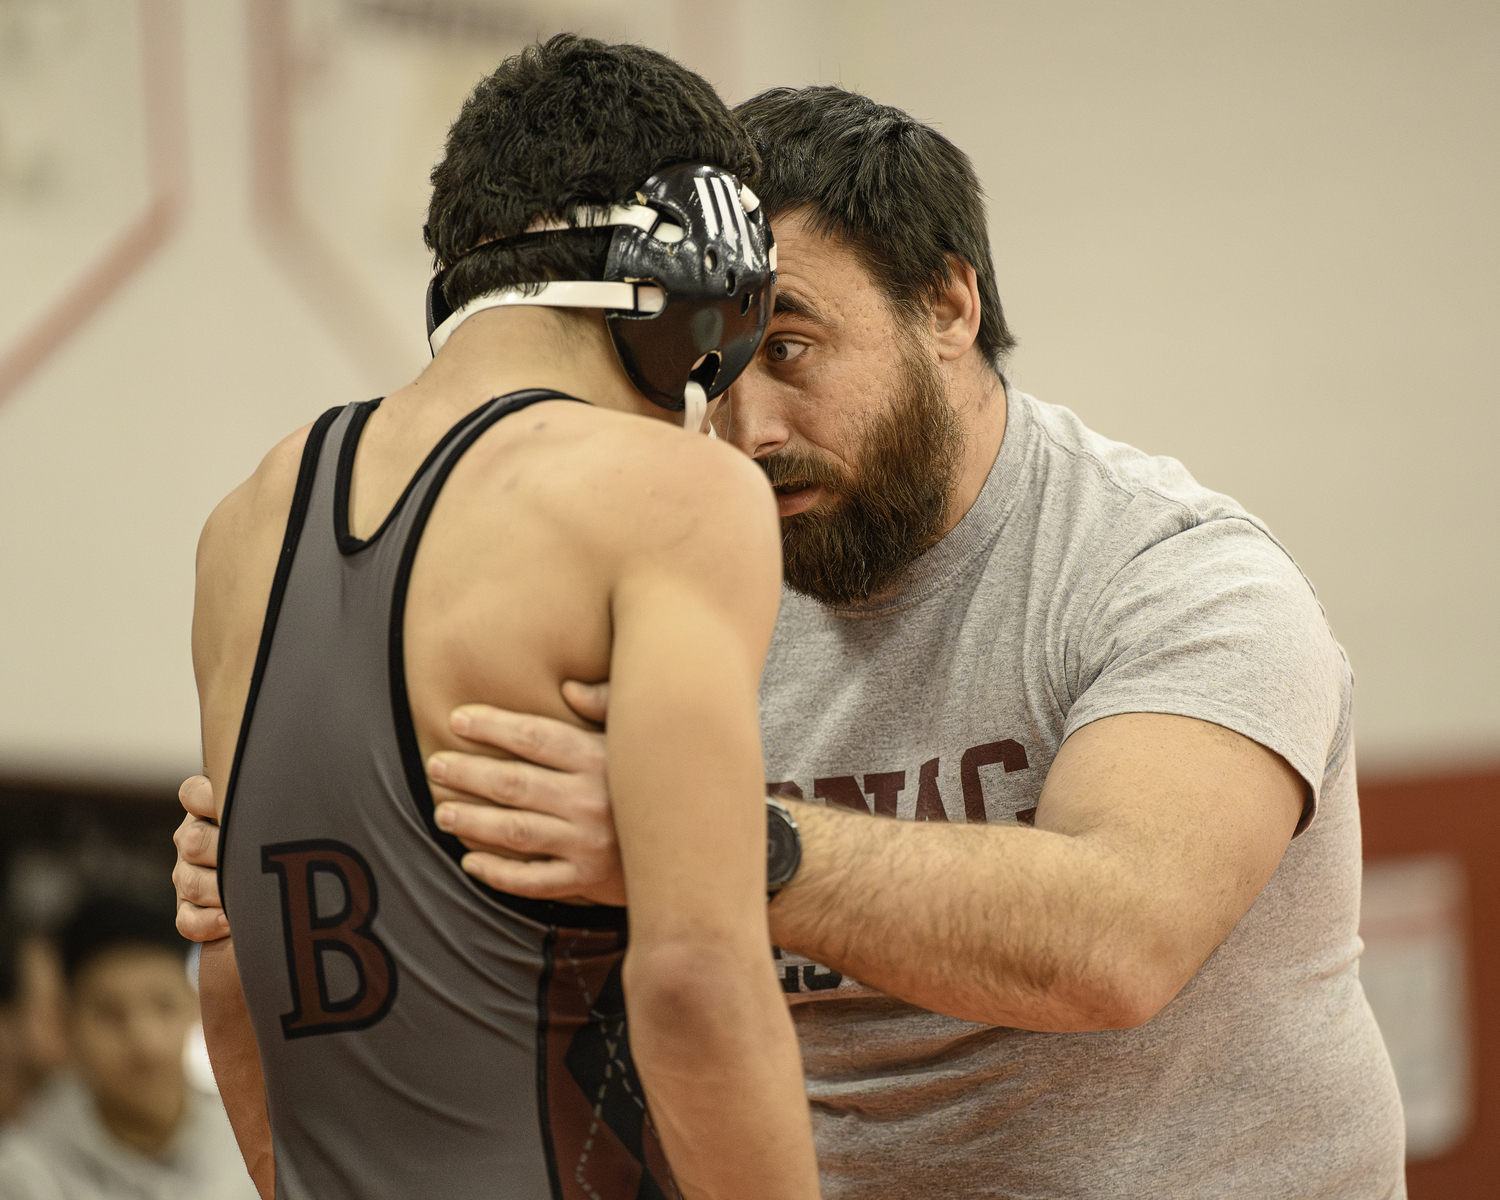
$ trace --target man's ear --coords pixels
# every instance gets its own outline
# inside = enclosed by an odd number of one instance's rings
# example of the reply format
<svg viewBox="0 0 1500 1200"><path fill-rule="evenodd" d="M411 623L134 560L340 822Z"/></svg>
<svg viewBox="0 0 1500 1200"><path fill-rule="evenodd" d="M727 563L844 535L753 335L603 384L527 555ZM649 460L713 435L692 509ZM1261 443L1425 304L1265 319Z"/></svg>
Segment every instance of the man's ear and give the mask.
<svg viewBox="0 0 1500 1200"><path fill-rule="evenodd" d="M950 278L937 294L932 312L934 346L939 357L946 361L955 361L963 356L973 344L979 332L981 311L976 272L968 262L955 255L948 255Z"/></svg>

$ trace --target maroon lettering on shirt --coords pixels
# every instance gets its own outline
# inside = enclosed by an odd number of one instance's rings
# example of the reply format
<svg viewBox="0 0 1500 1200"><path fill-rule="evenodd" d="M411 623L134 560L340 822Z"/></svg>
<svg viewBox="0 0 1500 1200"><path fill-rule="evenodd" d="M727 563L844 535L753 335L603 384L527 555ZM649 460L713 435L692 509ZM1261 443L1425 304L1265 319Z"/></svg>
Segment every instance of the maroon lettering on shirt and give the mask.
<svg viewBox="0 0 1500 1200"><path fill-rule="evenodd" d="M907 771L865 772L862 788L856 775L817 777L813 783L813 796L829 805L877 815L896 817L901 793L906 789ZM1020 742L1008 738L968 748L961 756L960 783L964 806L964 819L969 823L985 823L988 819L980 768L1000 763L1006 773L1029 769L1028 753ZM938 784L940 757L935 757L921 764L913 820L946 822L950 821ZM804 800L802 788L794 781L767 782L768 794ZM1016 815L1023 823L1032 809Z"/></svg>
<svg viewBox="0 0 1500 1200"><path fill-rule="evenodd" d="M845 776L818 778L814 780L814 796L829 803L857 811L868 813L870 809L864 798L863 792L854 776Z"/></svg>
<svg viewBox="0 0 1500 1200"><path fill-rule="evenodd" d="M914 819L918 821L934 821L947 822L948 818L937 783L940 759L934 758L921 765L920 769L919 792Z"/></svg>
<svg viewBox="0 0 1500 1200"><path fill-rule="evenodd" d="M897 815L898 795L905 788L906 776L905 771L867 774L864 777L864 791L870 794L873 800L873 810L875 814L893 817Z"/></svg>
<svg viewBox="0 0 1500 1200"><path fill-rule="evenodd" d="M960 775L966 818L971 823L983 823L987 819L983 790L979 774L980 766L1002 763L1006 773L1027 768L1029 764L1024 747L1012 738L970 748L962 757Z"/></svg>

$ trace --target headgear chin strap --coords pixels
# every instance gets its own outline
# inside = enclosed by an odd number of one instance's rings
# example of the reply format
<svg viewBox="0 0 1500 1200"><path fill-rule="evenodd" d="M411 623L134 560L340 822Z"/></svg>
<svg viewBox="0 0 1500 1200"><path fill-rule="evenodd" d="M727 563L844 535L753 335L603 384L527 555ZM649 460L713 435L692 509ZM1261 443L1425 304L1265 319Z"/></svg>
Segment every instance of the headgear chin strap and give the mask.
<svg viewBox="0 0 1500 1200"><path fill-rule="evenodd" d="M441 288L446 269L430 282L426 301L429 342L434 356L466 317L488 308L516 305L603 308L613 341L629 379L652 403L684 415L684 428L700 431L708 402L723 393L752 360L769 321L776 255L774 241L758 199L731 174L705 164L684 164L656 173L637 191L635 204L579 209L573 223L538 220L526 234L614 226L603 280L555 281L486 293L455 311L449 308Z"/></svg>

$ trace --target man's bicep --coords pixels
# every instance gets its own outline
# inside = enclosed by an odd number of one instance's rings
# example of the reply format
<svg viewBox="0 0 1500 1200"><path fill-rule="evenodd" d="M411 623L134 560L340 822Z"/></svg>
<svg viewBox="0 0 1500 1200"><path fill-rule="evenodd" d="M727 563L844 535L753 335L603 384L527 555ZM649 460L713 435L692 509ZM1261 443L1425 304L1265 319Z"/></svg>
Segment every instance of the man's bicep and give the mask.
<svg viewBox="0 0 1500 1200"><path fill-rule="evenodd" d="M1281 756L1311 785L1304 819L1312 820L1325 773L1348 737L1349 672L1310 586L1286 553L1259 529L1242 519L1207 522L1157 543L1122 569L1091 609L1087 634L1080 640L1077 667L1083 687L1068 710L1065 737L1088 724L1119 714L1156 713L1188 717L1233 731Z"/></svg>
<svg viewBox="0 0 1500 1200"><path fill-rule="evenodd" d="M1061 747L1044 784L1036 817L1036 827L1091 840L1116 862L1136 901L1128 913L1143 926L1132 931L1187 978L1234 927L1274 873L1299 821L1306 795L1306 783L1279 754L1226 728L1193 718L1133 712L1101 719L1077 730Z"/></svg>

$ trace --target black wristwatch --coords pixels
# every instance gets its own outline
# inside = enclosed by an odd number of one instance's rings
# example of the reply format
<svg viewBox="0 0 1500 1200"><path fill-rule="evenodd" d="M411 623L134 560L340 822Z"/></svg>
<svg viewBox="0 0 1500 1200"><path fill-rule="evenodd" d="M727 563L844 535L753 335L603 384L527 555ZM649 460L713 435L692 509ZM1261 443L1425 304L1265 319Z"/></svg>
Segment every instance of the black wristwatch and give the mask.
<svg viewBox="0 0 1500 1200"><path fill-rule="evenodd" d="M801 842L798 827L788 807L775 797L766 796L767 822L767 893L769 899L790 882L795 875L801 860Z"/></svg>

